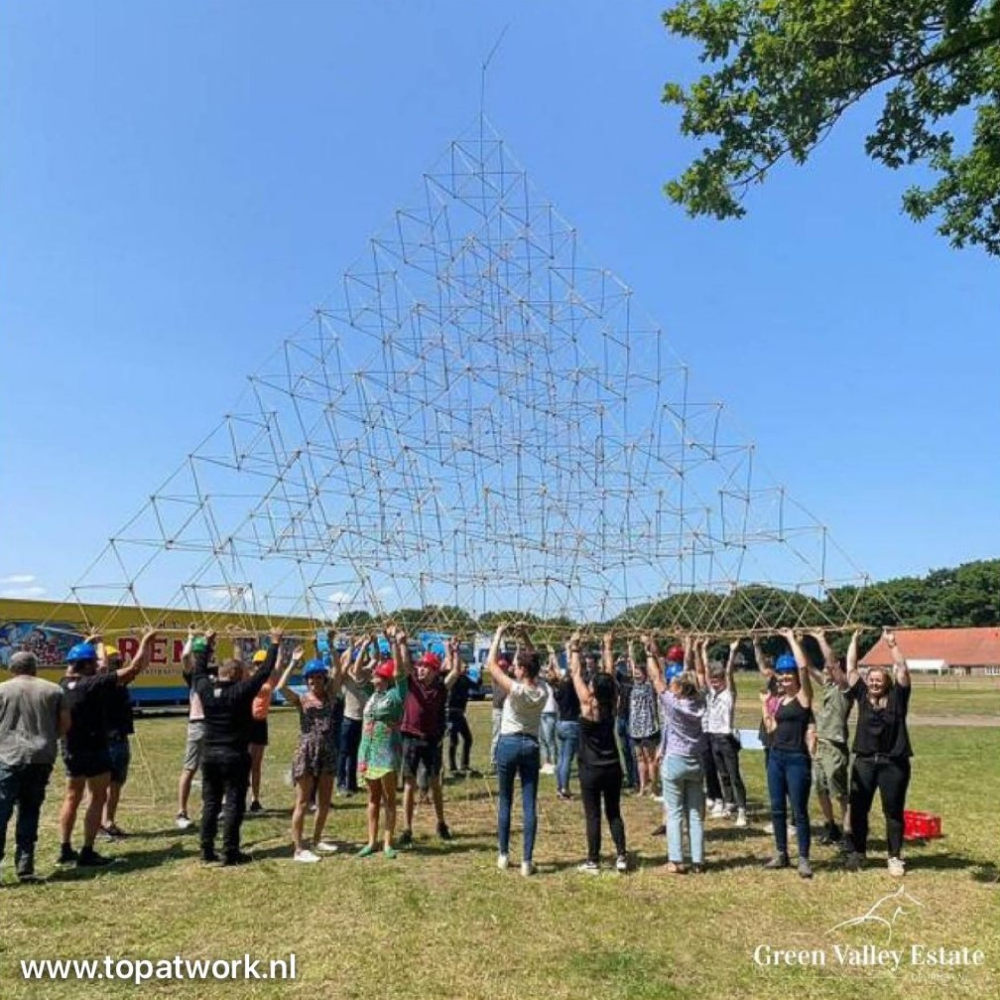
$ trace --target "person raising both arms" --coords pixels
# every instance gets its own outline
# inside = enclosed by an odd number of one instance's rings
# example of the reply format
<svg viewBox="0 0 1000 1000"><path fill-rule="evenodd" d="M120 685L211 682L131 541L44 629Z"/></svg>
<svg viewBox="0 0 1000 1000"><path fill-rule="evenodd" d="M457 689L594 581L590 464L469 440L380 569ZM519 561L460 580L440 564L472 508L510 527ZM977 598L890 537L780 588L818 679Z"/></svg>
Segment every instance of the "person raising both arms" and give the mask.
<svg viewBox="0 0 1000 1000"><path fill-rule="evenodd" d="M620 808L623 773L615 736L617 692L613 674L614 667L611 632L604 637L601 669L589 678L585 678L581 661L579 633L574 633L567 645L567 656L571 675L581 705L580 722L579 777L586 824L587 860L578 869L583 872L597 874L600 870L601 840L601 809L602 801L616 851L616 871L624 874L628 869L625 829Z"/></svg>
<svg viewBox="0 0 1000 1000"><path fill-rule="evenodd" d="M865 680L859 673L857 661L857 632L853 637L848 653L848 694L857 707L857 722L853 748L854 756L850 784L850 815L852 851L848 857L848 870L859 871L866 858L870 812L876 791L880 793L885 818L889 873L897 877L906 874L902 854L905 800L911 774L911 747L907 727L907 717L911 693L909 668L892 631L886 630L883 636L893 658L893 671L883 667L871 667Z"/></svg>
<svg viewBox="0 0 1000 1000"><path fill-rule="evenodd" d="M521 641L515 654L511 677L499 663L499 650L508 626L502 622L496 630L487 659L487 666L494 684L506 692L497 749L498 785L498 868L503 871L509 867L510 836L515 779L520 777L522 793L523 819L523 846L521 874L526 877L533 875L536 869L533 859L534 846L537 829L537 796L540 765L539 733L542 713L549 692L548 685L540 680L541 661L523 627L519 630Z"/></svg>
<svg viewBox="0 0 1000 1000"><path fill-rule="evenodd" d="M380 660L372 675L373 692L365 704L358 760L358 776L365 781L368 789L367 819L368 825L368 841L356 856L363 859L376 853L379 834L381 807L385 805L383 855L391 860L398 856L393 844L397 810L397 774L401 766L403 756L401 726L411 667L410 652L406 632L391 625L385 630L394 658ZM352 666L353 679L357 680L357 659Z"/></svg>
<svg viewBox="0 0 1000 1000"><path fill-rule="evenodd" d="M642 641L647 657L647 670L659 698L664 735L656 759L661 768L666 816L668 855L667 871L672 874L685 874L683 847L683 826L687 822L693 873L704 872L704 820L705 798L703 758L706 741L704 730L705 699L699 688L693 667L695 654L693 642L688 636L684 638L684 658L686 669L677 674L675 656L671 656L671 679L669 685L660 664L657 643L649 636L643 636Z"/></svg>
<svg viewBox="0 0 1000 1000"><path fill-rule="evenodd" d="M269 741L268 718L276 682L283 666L281 649L279 651L274 671L253 701L251 709L252 721L249 747L251 759L249 812L256 814L264 810L260 800L263 760ZM252 664L256 669L266 658L266 650L257 650L252 656Z"/></svg>
<svg viewBox="0 0 1000 1000"><path fill-rule="evenodd" d="M338 741L339 731L336 718L335 705L343 674L357 645L352 645L341 654L337 663L329 669L324 659L312 659L301 669L307 692L299 695L289 687L289 679L304 657L303 646L296 647L275 688L297 710L300 726L299 744L293 756L292 773L297 793L292 818L293 857L296 862L313 863L320 861L320 855L337 852L337 846L322 839L329 812L337 770ZM312 850L303 841L304 820L315 792L317 807L313 825Z"/></svg>
<svg viewBox="0 0 1000 1000"><path fill-rule="evenodd" d="M192 687L194 666L193 647L196 640L202 646L205 642L205 638L196 636L193 626L190 626L182 654L182 677L189 690L189 701L184 758L178 784L178 809L175 820L177 828L183 831L188 831L195 825L188 815L190 795L195 776L201 768L204 746L204 713L200 698ZM209 672L215 672L215 665L210 662L207 668Z"/></svg>
<svg viewBox="0 0 1000 1000"><path fill-rule="evenodd" d="M220 860L214 847L221 814L223 823L223 866L244 865L254 859L241 850L240 835L245 812L251 765L249 746L252 722L251 708L253 701L273 673L282 639L281 630L272 630L266 657L250 678L242 679L243 666L240 660L228 659L219 664L216 678L209 674L208 665L213 653L215 636L212 632L193 640L191 656L193 660L192 691L198 695L203 707L205 719L204 751L202 761L203 804L201 826L201 857L205 864Z"/></svg>
<svg viewBox="0 0 1000 1000"><path fill-rule="evenodd" d="M473 737L467 718L467 708L473 685L467 673L467 666L461 656L459 640L454 637L448 640L448 653L454 670L457 666L458 676L450 690L447 702L447 720L449 740L449 767L452 775L478 776L478 773L470 770L470 761ZM460 767L458 763L458 745L461 740L462 746Z"/></svg>
<svg viewBox="0 0 1000 1000"><path fill-rule="evenodd" d="M700 655L695 661L699 685L705 694L707 707L705 725L709 749L713 756L722 796L722 805L713 815L717 818L736 816L735 825L742 828L747 826L745 785L741 774L739 757L740 745L735 726L735 715L737 691L734 675L735 660L739 646L738 638L730 643L726 664L708 664L707 652L709 640L704 639Z"/></svg>
<svg viewBox="0 0 1000 1000"><path fill-rule="evenodd" d="M798 872L802 878L812 878L813 872L810 863L810 832L808 808L812 769L811 760L816 750L816 727L812 712L812 688L809 665L797 636L792 629L782 629L781 633L792 651L778 657L774 665L781 691L776 708L772 713L768 695L762 693L762 718L771 738L768 766L768 784L776 853L763 867L768 870L787 868L789 864L786 818L786 796L790 800L796 829L799 855Z"/></svg>
<svg viewBox="0 0 1000 1000"><path fill-rule="evenodd" d="M108 706L118 687L131 683L148 662L150 647L157 633L148 628L142 635L135 657L129 665L103 674L97 674L99 634L74 646L67 652L67 672L60 685L66 693L70 712L70 727L64 738L63 753L67 774L67 788L59 820L61 838L60 865L76 864L80 867L98 867L112 863L94 851L93 846L102 818L112 770L107 727ZM71 846L72 833L85 788L91 797L84 817L84 845L78 854Z"/></svg>
<svg viewBox="0 0 1000 1000"><path fill-rule="evenodd" d="M128 834L116 823L118 807L122 790L128 778L131 757L130 738L134 733L134 714L128 687L124 685L119 685L111 691L106 708L106 722L111 767L109 784L99 836L104 840L113 841L125 838ZM99 645L98 674L115 672L122 667L122 658L117 645L105 642Z"/></svg>
<svg viewBox="0 0 1000 1000"><path fill-rule="evenodd" d="M656 692L649 674L648 661L645 657L633 657L631 645L629 651L629 664L632 682L629 690L628 733L635 753L639 796L653 795L655 791L656 769L655 759L661 736L660 721L657 713ZM660 669L659 660L656 668Z"/></svg>
<svg viewBox="0 0 1000 1000"><path fill-rule="evenodd" d="M437 822L437 833L440 839L447 841L453 837L445 821L442 784L443 742L446 729L446 706L449 694L461 675L461 662L457 641L450 640L446 648L446 675L442 677L442 660L436 653L429 651L423 653L417 663L406 693L401 731L403 739L404 829L399 842L402 847L413 844L412 826L420 766L425 767Z"/></svg>
<svg viewBox="0 0 1000 1000"><path fill-rule="evenodd" d="M848 787L849 762L848 739L848 719L852 706L847 690L848 686L847 678L828 642L824 631L817 629L809 632L819 646L824 662L824 672L813 670L814 685L817 693L815 710L818 744L813 766L813 782L825 821L824 830L820 840L822 845L837 845L846 851L850 851L849 834L850 829ZM857 653L857 635L852 640L853 654L849 654L856 663Z"/></svg>

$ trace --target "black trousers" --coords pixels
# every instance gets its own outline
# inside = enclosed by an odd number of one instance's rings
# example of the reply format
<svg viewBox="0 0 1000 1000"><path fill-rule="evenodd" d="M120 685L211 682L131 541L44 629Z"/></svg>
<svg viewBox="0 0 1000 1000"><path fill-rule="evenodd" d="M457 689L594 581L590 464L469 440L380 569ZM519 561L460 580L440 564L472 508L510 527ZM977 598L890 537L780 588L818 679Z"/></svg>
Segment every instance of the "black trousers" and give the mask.
<svg viewBox="0 0 1000 1000"><path fill-rule="evenodd" d="M881 796L883 813L885 817L888 851L889 857L901 857L903 842L905 800L911 773L910 759L906 757L889 757L877 755L857 755L854 759L851 775L849 803L853 849L862 855L866 853L869 831L869 816L877 790Z"/></svg>
<svg viewBox="0 0 1000 1000"><path fill-rule="evenodd" d="M702 740L701 761L705 776L706 790L706 797L711 800L718 801L723 799L723 794L713 752L709 740Z"/></svg>
<svg viewBox="0 0 1000 1000"><path fill-rule="evenodd" d="M588 860L596 863L600 861L602 835L601 830L601 807L603 798L604 811L618 855L624 855L626 851L625 830L620 808L622 781L621 767L594 768L580 767L579 772L581 795L585 813Z"/></svg>
<svg viewBox="0 0 1000 1000"><path fill-rule="evenodd" d="M339 788L355 792L359 790L357 779L357 758L362 735L362 721L351 719L345 716L341 722L339 732L338 776L337 783Z"/></svg>
<svg viewBox="0 0 1000 1000"><path fill-rule="evenodd" d="M246 755L218 760L205 760L202 765L203 801L201 828L201 847L203 852L213 852L221 813L223 828L223 849L227 855L234 855L240 851L240 833L245 811L250 772L250 755Z"/></svg>
<svg viewBox="0 0 1000 1000"><path fill-rule="evenodd" d="M709 741L721 786L723 802L728 805L735 804L738 809L746 809L746 790L740 771L739 758L740 746L736 737L731 734L709 734Z"/></svg>
<svg viewBox="0 0 1000 1000"><path fill-rule="evenodd" d="M448 717L449 739L449 762L450 770L454 772L458 770L456 763L458 742L462 740L462 770L469 771L471 749L473 741L471 730L464 712L449 712Z"/></svg>

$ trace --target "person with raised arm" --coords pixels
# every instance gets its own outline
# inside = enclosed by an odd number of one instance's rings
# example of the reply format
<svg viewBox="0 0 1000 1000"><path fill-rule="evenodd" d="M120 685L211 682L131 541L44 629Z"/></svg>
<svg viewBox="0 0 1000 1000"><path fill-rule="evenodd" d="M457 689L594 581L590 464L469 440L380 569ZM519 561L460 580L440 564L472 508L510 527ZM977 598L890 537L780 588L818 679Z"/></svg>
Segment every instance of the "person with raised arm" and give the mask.
<svg viewBox="0 0 1000 1000"><path fill-rule="evenodd" d="M737 690L734 675L735 662L740 640L734 639L730 644L726 664L709 664L707 658L707 641L704 648L706 652L697 662L698 682L705 694L707 706L705 727L710 751L713 757L720 784L723 804L717 815L731 817L735 811L735 825L742 828L747 826L745 785L741 774L739 757L740 745L735 724Z"/></svg>
<svg viewBox="0 0 1000 1000"><path fill-rule="evenodd" d="M650 677L647 657L633 657L630 646L631 685L629 693L628 731L635 752L638 778L638 793L640 797L654 794L656 779L656 753L661 741L661 723L657 711L656 689ZM660 670L659 661L656 670Z"/></svg>
<svg viewBox="0 0 1000 1000"><path fill-rule="evenodd" d="M446 708L449 695L461 675L461 662L456 643L453 656L450 646L447 651L447 674L442 676L442 660L438 654L428 650L420 656L407 689L401 730L403 741L403 783L404 828L399 840L401 847L413 844L412 828L418 779L421 766L425 769L435 812L437 836L447 842L453 837L445 820L442 783L443 743L447 723Z"/></svg>
<svg viewBox="0 0 1000 1000"><path fill-rule="evenodd" d="M620 657L613 665L613 674L617 687L616 720L616 732L624 764L624 788L629 791L638 790L639 782L635 748L629 732L629 718L631 698L632 674L630 663L634 660L633 645L630 641L628 655ZM605 636L604 657L613 656L613 649L608 646L609 642L613 644L613 636L610 632Z"/></svg>
<svg viewBox="0 0 1000 1000"><path fill-rule="evenodd" d="M498 869L507 870L509 863L511 821L515 780L519 777L521 782L523 813L523 849L521 867L522 876L532 876L536 870L533 857L537 825L537 794L540 765L539 734L542 713L548 694L548 685L540 679L541 661L524 628L520 630L521 642L514 657L511 677L499 664L499 651L508 625L501 623L496 629L487 660L487 667L494 683L506 693L497 750L498 791Z"/></svg>
<svg viewBox="0 0 1000 1000"><path fill-rule="evenodd" d="M559 679L559 665L557 653L553 645L547 642L548 658L544 674L549 692L541 717L540 736L540 746L542 758L541 775L556 775L559 756L558 743L556 734L558 721L558 706L555 696L555 691L550 679Z"/></svg>
<svg viewBox="0 0 1000 1000"><path fill-rule="evenodd" d="M204 710L205 730L202 766L203 803L200 838L202 862L213 863L220 860L214 848L221 816L223 828L223 866L244 865L254 859L241 850L240 835L245 812L251 765L249 746L252 724L252 703L274 671L283 633L277 629L270 632L270 645L263 660L249 678L242 679L243 668L240 660L228 659L222 662L215 677L209 674L208 665L214 650L215 634L211 632L193 641L191 655L193 660L192 691L198 695Z"/></svg>
<svg viewBox="0 0 1000 1000"><path fill-rule="evenodd" d="M693 669L695 652L689 636L684 639L685 664L690 668L680 672L672 671L669 683L661 670L658 644L650 635L643 635L642 640L647 659L647 669L660 703L664 735L655 759L661 770L666 816L668 856L667 871L672 874L686 873L683 848L683 829L686 821L690 845L691 870L698 874L704 871L704 813L705 803L703 758L705 701Z"/></svg>
<svg viewBox="0 0 1000 1000"><path fill-rule="evenodd" d="M819 647L824 661L824 671L813 670L816 698L817 751L813 764L813 782L825 821L824 830L820 840L822 845L837 845L846 851L850 851L849 836L849 786L848 781L850 757L848 746L848 720L852 704L847 692L847 678L830 646L825 633L821 628L809 631ZM857 635L852 640L855 661L857 650Z"/></svg>
<svg viewBox="0 0 1000 1000"><path fill-rule="evenodd" d="M256 814L263 811L260 795L262 780L262 766L269 740L268 718L277 681L285 665L282 661L283 652L279 650L278 657L271 675L254 700L251 707L252 722L249 746L251 759L249 812ZM266 658L266 650L256 650L252 658L252 665L257 668Z"/></svg>
<svg viewBox="0 0 1000 1000"><path fill-rule="evenodd" d="M339 733L337 790L341 795L350 796L359 791L358 780L358 754L362 733L364 708L372 692L372 668L378 657L378 648L375 635L368 635L359 647L351 651L352 660L342 678L342 688L344 696L344 711Z"/></svg>
<svg viewBox="0 0 1000 1000"><path fill-rule="evenodd" d="M725 799L711 743L708 737L708 716L706 712L702 719L706 737L702 746L702 765L705 777L706 797L706 817L715 819L728 818ZM691 636L690 641L685 640L683 647L684 651L683 665L679 667L671 662L678 646L673 647L668 653L668 664L666 670L668 682L672 676L677 676L684 668L703 678L707 678L708 666L708 649L711 639L708 635L697 639ZM706 684L702 683L701 688L703 692Z"/></svg>
<svg viewBox="0 0 1000 1000"><path fill-rule="evenodd" d="M848 870L859 871L866 858L870 812L877 790L880 794L886 825L889 874L901 877L906 873L902 855L905 800L910 779L912 750L907 729L907 717L911 693L909 668L893 632L887 629L882 636L893 657L893 669L875 666L869 669L867 678L862 678L858 669L857 652L857 632L853 637L847 660L848 697L858 706L849 796L852 851L848 858Z"/></svg>
<svg viewBox="0 0 1000 1000"><path fill-rule="evenodd" d="M793 652L780 655L775 663L781 694L774 709L770 709L770 697L762 693L762 719L771 739L768 766L768 784L776 853L763 867L769 871L789 867L786 816L786 797L791 803L799 851L798 872L802 878L813 878L813 871L810 864L810 834L808 802L812 778L811 759L816 753L816 728L812 710L812 687L809 664L797 635L791 628L780 631Z"/></svg>
<svg viewBox="0 0 1000 1000"><path fill-rule="evenodd" d="M576 631L566 645L570 672L581 705L580 724L579 777L586 824L587 859L578 869L583 872L595 874L600 872L602 801L616 851L616 870L623 875L628 869L625 829L620 807L623 772L615 736L617 690L613 675L614 665L611 653L611 634L605 636L600 669L591 677L585 677L580 654L580 636Z"/></svg>
<svg viewBox="0 0 1000 1000"><path fill-rule="evenodd" d="M199 697L192 687L194 666L193 651L196 641L201 648L206 644L205 637L196 635L193 626L189 626L187 638L182 651L182 678L189 691L189 701L184 758L178 784L178 809L175 820L178 829L188 831L195 825L188 815L190 795L195 776L200 771L204 749L204 711ZM210 662L207 668L211 673L215 668Z"/></svg>
<svg viewBox="0 0 1000 1000"><path fill-rule="evenodd" d="M571 799L570 782L573 762L579 752L579 733L580 705L576 690L568 669L561 669L556 658L550 658L546 681L552 693L556 705L558 717L556 728L556 735L558 747L558 759L556 771L557 783L557 798L565 801Z"/></svg>
<svg viewBox="0 0 1000 1000"><path fill-rule="evenodd" d="M467 709L473 686L467 672L467 664L462 660L459 638L453 637L448 640L446 649L447 655L446 671L450 675L453 670L457 670L457 677L450 689L446 706L449 743L449 768L452 774L465 776L478 774L470 770L471 749L474 741L467 717ZM458 762L458 747L461 741L461 766Z"/></svg>
<svg viewBox="0 0 1000 1000"><path fill-rule="evenodd" d="M389 624L386 632L393 658L379 661L372 674L373 692L365 705L358 767L359 777L365 781L368 791L367 817L368 827L368 840L358 853L359 858L369 857L377 852L381 811L384 803L385 817L383 836L383 856L391 860L398 856L393 844L395 832L397 808L397 777L403 758L401 726L411 670L411 656L405 631Z"/></svg>
<svg viewBox="0 0 1000 1000"><path fill-rule="evenodd" d="M295 649L278 682L276 690L298 711L300 732L299 742L293 757L292 774L296 790L296 798L292 818L293 857L296 862L313 863L321 861L321 855L336 852L338 847L322 837L329 812L337 768L337 728L335 703L352 651L358 647L351 645L330 668L323 659L312 659L306 663L302 671L307 690L301 696L289 687L290 677L305 657L302 645ZM303 835L305 816L315 793L317 807L314 822L311 850L304 842Z"/></svg>
<svg viewBox="0 0 1000 1000"><path fill-rule="evenodd" d="M103 857L92 849L101 823L112 770L107 724L108 707L118 688L130 684L148 663L150 647L156 636L155 630L147 629L143 633L136 653L130 664L101 674L97 672L101 636L96 633L67 652L67 671L60 684L66 695L70 713L70 726L63 740L63 756L67 774L67 788L59 819L61 848L57 864L66 865L74 863L80 867L99 867L112 863L112 859ZM84 820L84 840L79 854L73 849L71 841L78 811L85 788L90 797Z"/></svg>
<svg viewBox="0 0 1000 1000"><path fill-rule="evenodd" d="M111 765L110 778L99 835L104 840L113 841L125 838L127 834L117 823L117 813L122 790L128 779L131 757L130 737L134 734L134 713L128 689L126 685L119 685L110 692L106 709L106 726L108 734L108 746ZM98 647L98 674L112 672L121 668L123 661L117 645L103 641Z"/></svg>

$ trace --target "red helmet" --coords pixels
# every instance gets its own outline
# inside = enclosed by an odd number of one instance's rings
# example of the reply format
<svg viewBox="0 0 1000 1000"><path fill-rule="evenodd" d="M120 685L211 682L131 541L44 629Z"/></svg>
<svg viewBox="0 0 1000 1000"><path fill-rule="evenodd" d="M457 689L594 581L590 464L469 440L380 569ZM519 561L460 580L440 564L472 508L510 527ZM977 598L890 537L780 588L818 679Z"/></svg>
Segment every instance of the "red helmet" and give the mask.
<svg viewBox="0 0 1000 1000"><path fill-rule="evenodd" d="M666 658L668 662L675 663L683 663L685 660L685 650L679 645L673 645L666 651Z"/></svg>
<svg viewBox="0 0 1000 1000"><path fill-rule="evenodd" d="M433 670L439 670L441 667L441 659L439 655L433 652L429 651L423 654L420 661L423 666Z"/></svg>

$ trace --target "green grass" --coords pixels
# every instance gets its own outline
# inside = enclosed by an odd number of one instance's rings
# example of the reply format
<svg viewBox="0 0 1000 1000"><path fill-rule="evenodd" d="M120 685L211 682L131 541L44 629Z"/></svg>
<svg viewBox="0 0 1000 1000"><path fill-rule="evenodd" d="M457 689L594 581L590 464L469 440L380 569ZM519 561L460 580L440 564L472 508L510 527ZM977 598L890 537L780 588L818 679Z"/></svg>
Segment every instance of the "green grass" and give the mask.
<svg viewBox="0 0 1000 1000"><path fill-rule="evenodd" d="M893 944L983 948L988 963L980 969L937 970L905 965L896 973L880 970L757 968L751 957L757 944L813 949L882 939L858 930L830 932L833 925L862 913L896 885L880 865L853 877L839 870L832 850L815 847L816 879L805 884L793 872L763 873L756 866L771 848L758 817L747 832L710 822L708 875L671 878L663 870L663 844L648 835L659 819L659 805L630 798L624 806L630 844L639 866L629 877L580 875L584 838L581 804L555 800L553 778L544 778L535 880L495 869L495 785L485 778L447 785L447 817L459 839L447 846L436 841L430 809L417 807L417 846L394 862L338 856L311 867L291 863L287 812L293 795L283 779L298 728L292 713L276 712L265 770L265 817L247 819L244 839L259 861L243 870L203 869L197 859L197 838L174 830L175 783L185 735L182 718L142 719L119 821L140 834L111 850L126 862L91 878L71 871L35 888L8 886L0 890L0 998L134 997L136 987L126 983L24 983L16 960L49 957L210 958L297 956L299 979L294 983L164 983L155 985L155 996L462 998L783 998L921 998L997 996L1000 961L996 813L1000 790L1000 729L914 726L915 764L909 807L938 812L944 817L945 839L910 849L906 888L924 905L899 920ZM363 802L337 799L327 832L338 839L358 844L365 828ZM42 870L50 871L56 848L55 819L63 781L55 778L45 811L40 856ZM744 753L743 765L752 800L760 809L764 788L761 755ZM485 763L490 707L476 704L471 710L477 741L473 762ZM920 690L913 712L922 712L926 692Z"/></svg>

